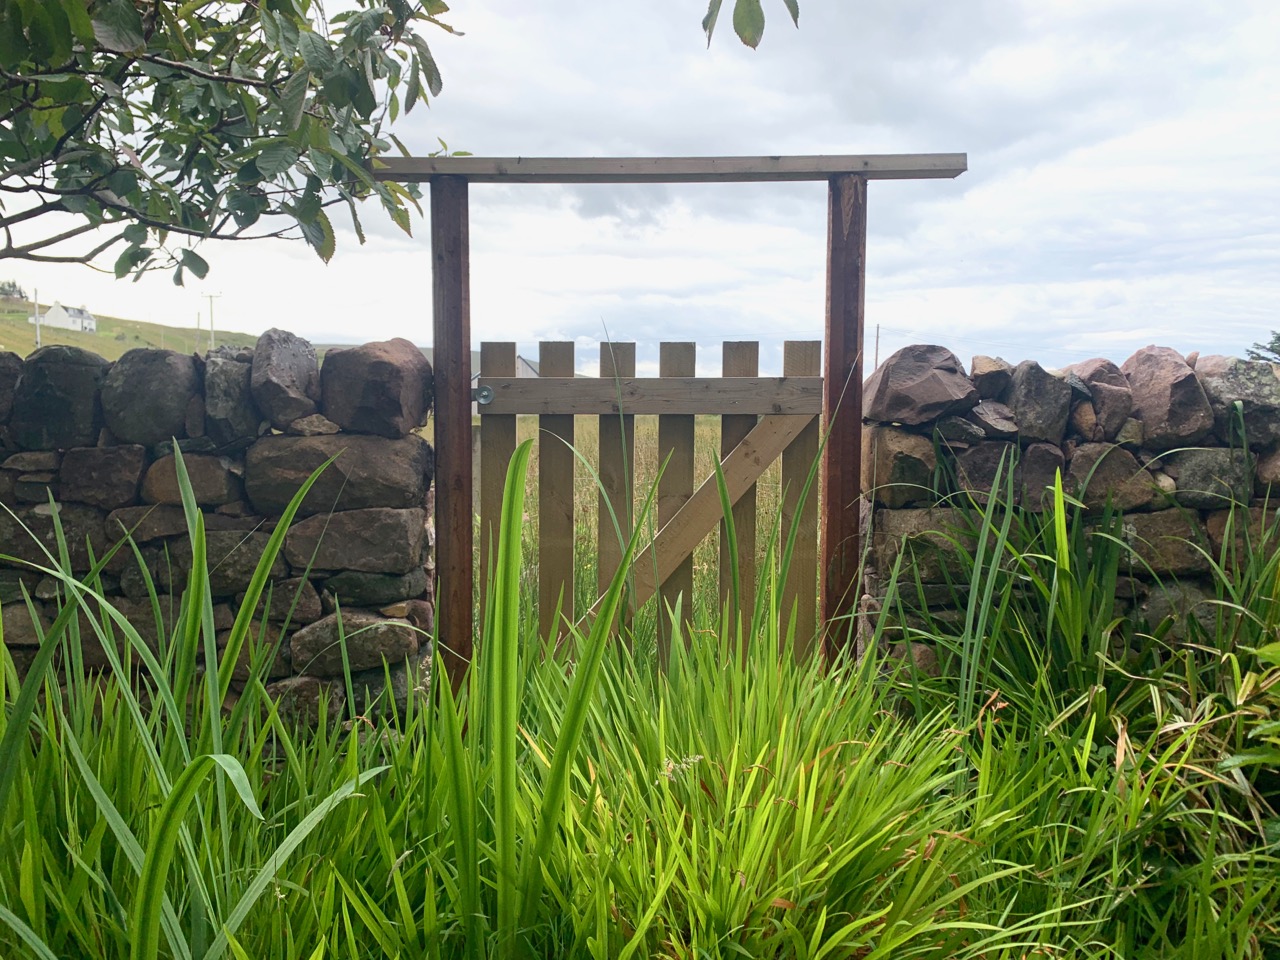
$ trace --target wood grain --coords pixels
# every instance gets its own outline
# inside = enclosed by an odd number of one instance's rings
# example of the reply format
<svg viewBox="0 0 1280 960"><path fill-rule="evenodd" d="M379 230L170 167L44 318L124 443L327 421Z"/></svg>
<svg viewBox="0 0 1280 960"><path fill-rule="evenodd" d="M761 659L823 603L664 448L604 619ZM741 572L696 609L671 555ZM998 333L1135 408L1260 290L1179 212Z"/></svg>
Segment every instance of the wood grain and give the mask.
<svg viewBox="0 0 1280 960"><path fill-rule="evenodd" d="M635 466L634 417L628 414L599 415L599 454L598 471L602 488L599 498L597 543L598 549L598 595L603 595L619 566L623 548L618 536L628 537L632 528ZM618 343L602 342L600 346L600 378L615 387L617 378L633 378L635 373L636 343ZM619 529L613 525L615 516Z"/></svg>
<svg viewBox="0 0 1280 960"><path fill-rule="evenodd" d="M517 444L517 417L510 415L485 417L480 423L480 545L479 557L480 611L486 611L488 579L495 555L506 473ZM516 344L512 342L481 343L480 375L513 376L516 369Z"/></svg>
<svg viewBox="0 0 1280 960"><path fill-rule="evenodd" d="M689 376L677 378L549 378L544 375L537 378L516 378L482 377L478 385L493 390L492 400L477 407L481 415L540 414L550 413L587 415L648 414L724 415L817 414L822 408L823 389L821 377L736 377L730 380Z"/></svg>
<svg viewBox="0 0 1280 960"><path fill-rule="evenodd" d="M455 690L460 688L473 652L473 565L475 561L472 521L473 485L472 465L468 189L467 180L454 176L432 178L430 189L435 397L436 495L437 645L445 669Z"/></svg>
<svg viewBox="0 0 1280 960"><path fill-rule="evenodd" d="M967 170L967 155L963 153L932 154L834 155L726 157L560 158L490 157L383 157L374 162L370 172L377 181L421 182L444 174L463 177L472 182L549 183L740 182L826 180L836 175L857 174L866 179L913 179L954 178Z"/></svg>
<svg viewBox="0 0 1280 960"><path fill-rule="evenodd" d="M733 560L737 561L739 580L736 601L736 612L745 628L751 621L756 591L756 544L757 528L756 489L753 483L731 510L737 550L731 553L726 523L722 520L720 526L719 572L720 606L734 614ZM722 344L722 376L726 378L757 377L759 365L759 343L752 341L729 341ZM720 454L722 461L755 428L758 418L753 414L728 414L721 417L721 443ZM745 642L741 647L745 656L748 647Z"/></svg>
<svg viewBox="0 0 1280 960"><path fill-rule="evenodd" d="M798 525L787 577L782 586L779 634L783 637L795 615L794 654L797 659L806 659L816 647L817 627L818 486L816 482L803 500L802 492L810 471L819 456L819 422L814 418L782 452L781 478L782 490L781 517L783 538L789 537L793 527ZM783 372L787 375L811 375L819 370L821 362L821 341L785 341L783 356Z"/></svg>
<svg viewBox="0 0 1280 960"><path fill-rule="evenodd" d="M822 533L821 537L822 599L825 644L829 654L851 641L859 565L860 485L867 178L854 175L833 176L829 184L827 290L823 424L827 437L822 470Z"/></svg>
<svg viewBox="0 0 1280 960"><path fill-rule="evenodd" d="M666 461L666 468L659 481L657 507L658 524L660 528L670 521L693 494L695 416L683 414L662 414L658 422L658 449L659 465ZM674 608L678 599L682 605L682 619L686 621L692 616L693 586L693 566L691 557L687 557L659 581L659 630L658 647L659 661L664 664L668 661L674 631L672 622L667 617L667 607ZM689 378L694 376L696 363L696 345L691 342L668 342L660 344L659 372L661 377Z"/></svg>
<svg viewBox="0 0 1280 960"><path fill-rule="evenodd" d="M539 616L540 636L547 641L557 640L563 631L564 619L557 616L557 609L571 619L574 614L574 475L575 456L571 448L574 441L574 416L557 413L540 415L538 445L539 474L538 491L539 515L538 549L539 555ZM540 344L539 371L543 376L572 378L574 370L574 342L545 342Z"/></svg>

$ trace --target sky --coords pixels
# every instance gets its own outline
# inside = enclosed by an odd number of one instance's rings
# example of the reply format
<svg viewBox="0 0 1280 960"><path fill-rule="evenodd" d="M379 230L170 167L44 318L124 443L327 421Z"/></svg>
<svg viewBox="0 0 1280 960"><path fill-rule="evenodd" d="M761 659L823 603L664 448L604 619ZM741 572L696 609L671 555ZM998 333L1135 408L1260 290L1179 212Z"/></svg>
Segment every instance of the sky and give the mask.
<svg viewBox="0 0 1280 960"><path fill-rule="evenodd" d="M793 28L781 0L764 0L768 28L757 52L738 43L726 13L709 48L699 26L703 1L456 0L447 19L465 36L428 35L445 81L442 95L399 121L394 131L415 154L448 147L493 156L629 156L966 152L969 170L957 179L870 183L866 299L867 367L907 343L943 343L967 365L975 353L1058 366L1097 355L1120 362L1146 343L1236 356L1280 326L1280 16L1276 0L952 0L801 0L800 29ZM599 339L640 342L640 374L653 373L659 340L697 340L700 375L717 373L722 340L760 340L762 373L779 372L783 339L822 339L825 289L826 185L807 183L622 186L472 185L470 198L473 340L515 340L527 357L541 340L577 340L580 370L593 371ZM256 332L275 325L319 342L353 342L402 336L428 346L431 340L429 223L417 216L409 238L367 206L365 245L339 226L337 255L327 267L302 242L213 243L200 249L213 268L206 280L175 289L167 274L119 282L84 268L5 263L5 275L42 296L110 315L181 325L207 324L212 293L217 328Z"/></svg>

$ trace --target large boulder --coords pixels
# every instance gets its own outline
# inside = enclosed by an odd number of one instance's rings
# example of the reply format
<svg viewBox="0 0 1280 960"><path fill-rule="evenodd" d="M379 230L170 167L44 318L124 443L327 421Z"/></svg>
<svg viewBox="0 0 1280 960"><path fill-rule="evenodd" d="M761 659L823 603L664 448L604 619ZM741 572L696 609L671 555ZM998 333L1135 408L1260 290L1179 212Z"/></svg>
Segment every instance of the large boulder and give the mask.
<svg viewBox="0 0 1280 960"><path fill-rule="evenodd" d="M12 412L16 387L23 368L23 361L21 355L8 351L0 351L0 424L8 423Z"/></svg>
<svg viewBox="0 0 1280 960"><path fill-rule="evenodd" d="M999 481L999 488L996 492L997 499L1003 498L1010 475L1017 473L1018 452L1014 443L1000 441L985 441L973 445L957 454L955 460L957 482L961 490L973 495L982 503Z"/></svg>
<svg viewBox="0 0 1280 960"><path fill-rule="evenodd" d="M1214 416L1214 434L1223 442L1233 441L1233 429L1243 425L1245 439L1252 448L1270 448L1280 442L1280 364L1215 355L1198 357L1195 367L1195 374L1206 394ZM1236 404L1239 404L1239 418L1242 423L1237 423Z"/></svg>
<svg viewBox="0 0 1280 960"><path fill-rule="evenodd" d="M252 364L238 359L211 355L206 362L205 379L205 430L216 443L226 445L257 436L262 417L254 401L251 385Z"/></svg>
<svg viewBox="0 0 1280 960"><path fill-rule="evenodd" d="M136 444L107 447L79 447L68 450L62 460L59 475L61 500L86 503L109 511L133 504L137 497L140 481L147 462L145 447Z"/></svg>
<svg viewBox="0 0 1280 960"><path fill-rule="evenodd" d="M102 383L102 405L105 424L119 441L152 446L168 439L187 437L187 411L200 391L200 379L194 358L169 350L140 348L127 351L115 364Z"/></svg>
<svg viewBox="0 0 1280 960"><path fill-rule="evenodd" d="M1029 360L1018 364L1012 375L1006 401L1018 422L1020 439L1025 443L1044 442L1059 444L1063 438L1070 410L1072 391L1070 386L1065 380L1046 371L1038 362Z"/></svg>
<svg viewBox="0 0 1280 960"><path fill-rule="evenodd" d="M416 656L419 645L419 634L407 621L386 619L363 611L350 610L325 617L300 629L292 635L290 643L293 668L298 673L322 677L342 676L345 669L357 672L381 667L384 662L394 664Z"/></svg>
<svg viewBox="0 0 1280 960"><path fill-rule="evenodd" d="M302 516L333 510L351 510L375 507L409 508L423 506L434 470L434 449L415 434L396 440L372 436L339 435L306 437L263 437L246 454L245 479L247 496L260 513L279 516L313 471L336 456L310 489L298 512Z"/></svg>
<svg viewBox="0 0 1280 960"><path fill-rule="evenodd" d="M1128 450L1111 444L1090 442L1079 445L1072 454L1065 484L1071 492L1077 493L1089 510L1100 510L1109 503L1116 510L1127 511L1148 506L1153 498L1154 482L1151 476Z"/></svg>
<svg viewBox="0 0 1280 960"><path fill-rule="evenodd" d="M871 494L877 504L894 508L905 506L914 502L933 499L933 482L936 465L936 452L933 444L928 438L888 426L868 425L862 429L862 490Z"/></svg>
<svg viewBox="0 0 1280 960"><path fill-rule="evenodd" d="M419 349L406 339L397 338L387 341L369 343L353 348L331 350L326 354L321 372L322 411L329 420L348 431L399 439L425 423L432 399L433 378L431 365Z"/></svg>
<svg viewBox="0 0 1280 960"><path fill-rule="evenodd" d="M1063 450L1055 444L1034 443L1029 445L1022 451L1017 480L1019 501L1025 508L1034 512L1041 512L1049 501L1049 491L1054 485L1059 474L1064 472L1066 462Z"/></svg>
<svg viewBox="0 0 1280 960"><path fill-rule="evenodd" d="M316 412L320 394L319 369L314 348L310 343L286 331L273 328L261 335L255 347L251 373L251 387L253 398L259 410L278 429L285 429L292 421Z"/></svg>
<svg viewBox="0 0 1280 960"><path fill-rule="evenodd" d="M102 425L100 389L110 367L109 362L95 354L77 347L54 345L37 350L27 358L15 389L10 424L10 435L18 446L30 450L51 450L96 444Z"/></svg>
<svg viewBox="0 0 1280 960"><path fill-rule="evenodd" d="M934 345L914 345L900 349L888 358L867 380L863 392L863 412L866 419L882 422L897 422L909 425L921 425L951 413L962 413L975 406L979 399L977 390L965 374L960 361L949 349Z"/></svg>
<svg viewBox="0 0 1280 960"><path fill-rule="evenodd" d="M1205 437L1214 426L1213 413L1206 395L1195 372L1178 352L1168 347L1148 346L1137 351L1121 366L1132 392L1133 416L1142 422L1144 430L1144 445L1153 450L1164 450L1193 444Z"/></svg>
<svg viewBox="0 0 1280 960"><path fill-rule="evenodd" d="M294 525L286 536L285 555L294 571L301 571L310 564L314 570L350 570L374 573L404 574L424 562L426 544L425 511L421 509L398 509L374 508L312 516Z"/></svg>
<svg viewBox="0 0 1280 960"><path fill-rule="evenodd" d="M1119 367L1110 361L1102 358L1094 358L1067 366L1066 371L1079 377L1089 388L1089 406L1092 411L1096 431L1089 439L1100 441L1114 440L1133 410L1132 392L1127 379Z"/></svg>

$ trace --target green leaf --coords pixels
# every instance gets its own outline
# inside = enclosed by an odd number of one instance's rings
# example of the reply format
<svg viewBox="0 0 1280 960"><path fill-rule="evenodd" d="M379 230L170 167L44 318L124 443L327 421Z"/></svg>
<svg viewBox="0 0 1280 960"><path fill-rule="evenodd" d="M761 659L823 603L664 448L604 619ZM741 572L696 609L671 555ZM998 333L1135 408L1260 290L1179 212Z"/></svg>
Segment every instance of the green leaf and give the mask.
<svg viewBox="0 0 1280 960"><path fill-rule="evenodd" d="M299 223L303 236L306 240L326 263L330 261L335 251L336 242L333 229L326 214L321 209L313 221L306 223Z"/></svg>
<svg viewBox="0 0 1280 960"><path fill-rule="evenodd" d="M93 29L98 43L108 50L119 53L131 53L140 52L146 45L141 17L132 0L107 0L95 7L95 15L92 20Z"/></svg>
<svg viewBox="0 0 1280 960"><path fill-rule="evenodd" d="M179 837L185 815L191 805L202 782L216 766L223 769L244 804L256 818L263 819L240 762L230 755L212 754L198 757L191 761L175 783L160 811L149 843L132 909L130 926L131 960L156 960L159 948L159 930L168 871Z"/></svg>
<svg viewBox="0 0 1280 960"><path fill-rule="evenodd" d="M292 131L296 129L301 122L310 80L310 72L305 70L300 70L293 74L286 83L282 92L280 100L280 105L282 116L282 125L285 130Z"/></svg>
<svg viewBox="0 0 1280 960"><path fill-rule="evenodd" d="M708 10L702 21L702 29L706 35L709 46L712 37L722 4L722 0L710 0Z"/></svg>
<svg viewBox="0 0 1280 960"><path fill-rule="evenodd" d="M132 245L141 245L147 240L148 234L148 229L146 225L138 223L132 223L124 229L123 234L125 241Z"/></svg>
<svg viewBox="0 0 1280 960"><path fill-rule="evenodd" d="M765 22L760 0L735 0L733 19L734 30L742 42L753 49L757 48L763 35Z"/></svg>
<svg viewBox="0 0 1280 960"><path fill-rule="evenodd" d="M298 50L309 70L322 75L326 75L334 71L338 64L338 59L329 43L322 37L311 31L301 32L298 38Z"/></svg>
<svg viewBox="0 0 1280 960"><path fill-rule="evenodd" d="M184 286L184 268L180 263L176 268L173 275L173 283L177 286Z"/></svg>
<svg viewBox="0 0 1280 960"><path fill-rule="evenodd" d="M95 40L93 24L85 0L66 0L64 7L74 36L86 49L91 48Z"/></svg>
<svg viewBox="0 0 1280 960"><path fill-rule="evenodd" d="M199 279L204 279L208 272L209 268L208 263L199 255L193 250L189 248L185 248L180 251L181 264Z"/></svg>
<svg viewBox="0 0 1280 960"><path fill-rule="evenodd" d="M442 79L437 65L425 40L415 33L410 39L418 54L418 62L425 76L427 88L432 96L438 96L442 89Z"/></svg>
<svg viewBox="0 0 1280 960"><path fill-rule="evenodd" d="M117 279L122 278L147 259L151 252L149 248L131 245L122 252L114 264L114 274Z"/></svg>
<svg viewBox="0 0 1280 960"><path fill-rule="evenodd" d="M284 141L277 141L267 144L255 159L258 172L262 179L271 179L292 167L297 161L299 154L296 148Z"/></svg>
<svg viewBox="0 0 1280 960"><path fill-rule="evenodd" d="M793 20L793 24L797 27L799 26L799 9L798 0L784 0L784 3Z"/></svg>

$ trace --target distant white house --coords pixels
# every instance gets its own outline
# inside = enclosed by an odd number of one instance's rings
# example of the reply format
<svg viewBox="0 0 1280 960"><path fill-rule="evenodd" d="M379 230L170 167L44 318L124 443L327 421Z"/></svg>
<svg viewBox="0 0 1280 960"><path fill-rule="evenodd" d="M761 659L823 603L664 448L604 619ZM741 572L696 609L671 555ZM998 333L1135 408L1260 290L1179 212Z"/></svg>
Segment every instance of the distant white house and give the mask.
<svg viewBox="0 0 1280 960"><path fill-rule="evenodd" d="M40 315L40 322L42 326L64 329L88 333L96 333L97 322L95 317L84 308L65 307L56 301L51 307ZM34 325L37 317L33 315L28 318L28 322Z"/></svg>

